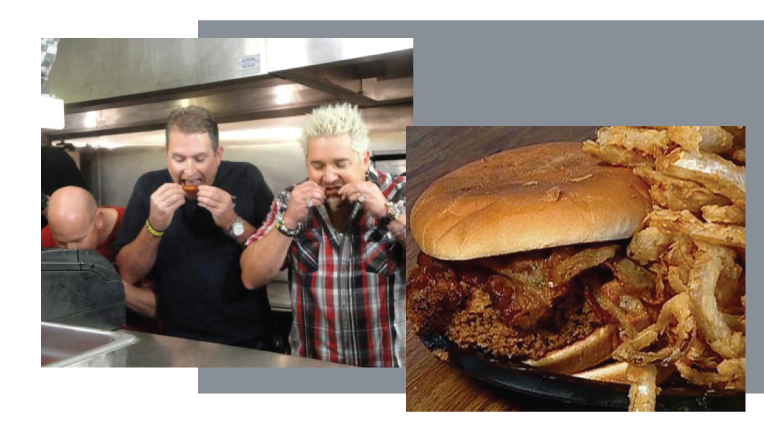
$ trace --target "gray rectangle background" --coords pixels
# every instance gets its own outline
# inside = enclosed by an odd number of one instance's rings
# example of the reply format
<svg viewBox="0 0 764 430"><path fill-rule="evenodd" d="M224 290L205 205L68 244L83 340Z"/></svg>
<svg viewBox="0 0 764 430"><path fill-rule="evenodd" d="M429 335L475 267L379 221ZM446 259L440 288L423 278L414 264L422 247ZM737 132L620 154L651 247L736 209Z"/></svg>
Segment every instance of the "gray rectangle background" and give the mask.
<svg viewBox="0 0 764 430"><path fill-rule="evenodd" d="M417 126L456 125L490 126L573 125L600 123L633 125L678 123L747 125L747 140L754 142L747 154L753 165L760 165L764 150L758 144L764 135L756 122L762 119L764 61L759 42L764 39L764 22L644 22L622 21L609 22L417 21L320 21L199 21L198 37L406 37L415 39L415 92L414 121ZM317 393L405 392L405 369L199 369L199 393L234 393L295 392ZM754 330L747 334L748 393L764 393L763 348L762 313L748 312L746 318ZM747 219L761 220L764 189L762 176L755 167L748 182L754 184L747 206ZM747 302L754 310L762 306L764 291L756 287L764 281L764 267L754 264L747 267L747 279L754 288L747 290ZM755 221L748 227L747 246L752 261L762 261L762 228Z"/></svg>

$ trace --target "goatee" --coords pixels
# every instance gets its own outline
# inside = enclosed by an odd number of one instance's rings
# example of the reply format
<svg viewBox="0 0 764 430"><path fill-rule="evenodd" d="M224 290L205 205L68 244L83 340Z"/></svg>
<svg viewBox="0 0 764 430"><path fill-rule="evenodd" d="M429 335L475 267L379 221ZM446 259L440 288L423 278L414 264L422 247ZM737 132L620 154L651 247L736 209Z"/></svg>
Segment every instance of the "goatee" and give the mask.
<svg viewBox="0 0 764 430"><path fill-rule="evenodd" d="M325 201L326 206L329 212L336 212L344 206L348 205L349 203L340 197L327 197Z"/></svg>

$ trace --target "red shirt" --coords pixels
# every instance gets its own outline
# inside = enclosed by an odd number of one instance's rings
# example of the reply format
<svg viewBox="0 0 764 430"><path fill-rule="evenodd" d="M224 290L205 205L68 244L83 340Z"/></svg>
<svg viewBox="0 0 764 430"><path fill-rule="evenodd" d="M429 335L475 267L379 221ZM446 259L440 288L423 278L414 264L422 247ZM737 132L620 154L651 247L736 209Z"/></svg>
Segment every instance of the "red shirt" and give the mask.
<svg viewBox="0 0 764 430"><path fill-rule="evenodd" d="M113 263L116 257L111 246L115 240L125 212L125 208L117 206L103 206L100 208L109 208L117 210L118 216L113 229L105 241L100 244L95 251L102 255L109 261ZM52 237L52 236L49 224L48 226L41 230L41 246L44 247L55 248L59 246Z"/></svg>

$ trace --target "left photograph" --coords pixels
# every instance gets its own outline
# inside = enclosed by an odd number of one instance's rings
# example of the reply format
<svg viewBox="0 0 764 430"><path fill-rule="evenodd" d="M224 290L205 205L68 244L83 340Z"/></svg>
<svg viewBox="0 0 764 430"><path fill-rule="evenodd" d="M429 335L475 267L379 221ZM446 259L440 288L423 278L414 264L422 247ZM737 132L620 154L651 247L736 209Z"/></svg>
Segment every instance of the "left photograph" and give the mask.
<svg viewBox="0 0 764 430"><path fill-rule="evenodd" d="M406 367L406 127L413 125L413 39L42 39L41 47L41 367Z"/></svg>

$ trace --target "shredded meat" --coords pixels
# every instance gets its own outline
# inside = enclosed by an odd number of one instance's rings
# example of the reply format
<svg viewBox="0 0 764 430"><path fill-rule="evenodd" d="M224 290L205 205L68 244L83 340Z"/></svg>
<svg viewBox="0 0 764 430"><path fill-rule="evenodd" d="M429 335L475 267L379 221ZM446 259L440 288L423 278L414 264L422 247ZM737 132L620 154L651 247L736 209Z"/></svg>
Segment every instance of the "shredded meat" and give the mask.
<svg viewBox="0 0 764 430"><path fill-rule="evenodd" d="M407 279L407 316L412 325L415 332L419 332L423 328L427 327L443 333L450 323L453 314L463 307L468 291L457 280L456 273L445 264L421 252L418 257L418 267L411 272Z"/></svg>
<svg viewBox="0 0 764 430"><path fill-rule="evenodd" d="M420 252L417 267L411 272L407 281L407 315L414 331L431 330L444 334L461 347L478 349L503 357L537 359L552 351L583 339L599 326L606 322L602 314L585 299L585 286L577 276L612 259L618 249L617 245L583 247L568 247L462 262L442 262Z"/></svg>
<svg viewBox="0 0 764 430"><path fill-rule="evenodd" d="M553 351L583 339L601 325L597 317L588 306L583 306L581 302L572 302L560 307L560 311L551 316L553 323L537 330L520 330L506 325L492 307L489 296L479 289L473 289L471 298L466 309L456 314L447 330L447 337L463 348L478 348L483 351L502 357L523 359L527 358L538 359Z"/></svg>
<svg viewBox="0 0 764 430"><path fill-rule="evenodd" d="M567 247L478 260L477 264L501 276L490 276L487 283L472 283L474 287L483 288L491 297L493 306L506 324L524 329L530 329L536 326L539 320L545 316L556 301L567 294L573 278L586 270L600 265L614 257L618 248L615 244L581 249ZM469 262L456 266L470 266Z"/></svg>

